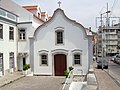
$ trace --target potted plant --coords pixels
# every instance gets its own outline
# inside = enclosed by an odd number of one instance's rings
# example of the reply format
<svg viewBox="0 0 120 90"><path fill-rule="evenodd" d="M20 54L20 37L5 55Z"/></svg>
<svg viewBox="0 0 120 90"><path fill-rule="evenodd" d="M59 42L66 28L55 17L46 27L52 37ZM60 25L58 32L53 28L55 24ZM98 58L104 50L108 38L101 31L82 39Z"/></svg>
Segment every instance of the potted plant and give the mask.
<svg viewBox="0 0 120 90"><path fill-rule="evenodd" d="M66 77L67 78L69 74L68 70L66 70L65 69L64 74Z"/></svg>
<svg viewBox="0 0 120 90"><path fill-rule="evenodd" d="M28 73L28 69L30 68L30 65L29 64L25 64L24 66L23 64L23 74L25 77Z"/></svg>
<svg viewBox="0 0 120 90"><path fill-rule="evenodd" d="M30 65L29 63L28 66L27 74L31 74L31 70Z"/></svg>

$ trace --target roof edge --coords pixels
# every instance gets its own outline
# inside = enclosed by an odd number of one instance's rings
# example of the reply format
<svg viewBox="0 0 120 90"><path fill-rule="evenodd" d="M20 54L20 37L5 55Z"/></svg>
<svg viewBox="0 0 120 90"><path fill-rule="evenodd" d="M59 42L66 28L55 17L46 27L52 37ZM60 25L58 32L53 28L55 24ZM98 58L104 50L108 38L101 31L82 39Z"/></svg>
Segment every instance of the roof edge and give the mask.
<svg viewBox="0 0 120 90"><path fill-rule="evenodd" d="M84 31L83 31L85 35L86 38L87 36L87 32L86 34L85 27L81 24L79 23L74 20L71 19L66 16L64 12L61 8L57 8L54 12L53 15L50 20L49 20L38 27L35 31L33 35L34 38L35 36L35 35L38 29L44 26L53 20L56 15L57 12L60 11L61 11L61 12L67 20L71 21L71 22L76 24L82 27Z"/></svg>

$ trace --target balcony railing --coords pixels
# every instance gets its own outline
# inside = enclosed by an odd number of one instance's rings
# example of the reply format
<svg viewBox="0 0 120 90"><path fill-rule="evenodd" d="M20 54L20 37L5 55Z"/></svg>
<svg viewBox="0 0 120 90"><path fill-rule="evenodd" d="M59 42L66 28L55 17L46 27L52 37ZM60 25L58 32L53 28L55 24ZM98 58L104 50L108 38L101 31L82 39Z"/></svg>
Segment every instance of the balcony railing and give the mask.
<svg viewBox="0 0 120 90"><path fill-rule="evenodd" d="M75 75L74 70L70 71L70 72L67 78L66 79L66 80L61 90L69 90L70 84L73 82L84 82L85 80L86 75L83 74L83 70L80 69L80 71L79 69Z"/></svg>
<svg viewBox="0 0 120 90"><path fill-rule="evenodd" d="M117 34L117 32L115 31L113 32L104 32L107 34Z"/></svg>
<svg viewBox="0 0 120 90"><path fill-rule="evenodd" d="M119 43L117 42L108 42L110 43L106 43L106 45L117 45Z"/></svg>
<svg viewBox="0 0 120 90"><path fill-rule="evenodd" d="M70 85L73 79L73 70L71 71L70 72L68 76L65 81L64 86L63 84L62 90L68 90L69 89L69 85Z"/></svg>
<svg viewBox="0 0 120 90"><path fill-rule="evenodd" d="M106 37L107 40L111 40L109 39L113 40L117 40L119 38L116 36L114 37Z"/></svg>

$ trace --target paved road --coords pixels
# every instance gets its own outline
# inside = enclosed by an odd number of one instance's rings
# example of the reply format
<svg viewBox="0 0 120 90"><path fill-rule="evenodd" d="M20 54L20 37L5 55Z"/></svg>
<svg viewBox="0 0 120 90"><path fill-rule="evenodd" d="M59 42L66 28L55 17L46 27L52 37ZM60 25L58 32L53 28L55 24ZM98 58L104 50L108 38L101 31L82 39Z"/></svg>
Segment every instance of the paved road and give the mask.
<svg viewBox="0 0 120 90"><path fill-rule="evenodd" d="M30 77L25 77L18 80L14 82L4 86L5 87L1 87L0 90L61 90L62 87L65 80L65 77L61 77L47 76L34 76L32 77L28 76Z"/></svg>
<svg viewBox="0 0 120 90"><path fill-rule="evenodd" d="M97 69L96 67L96 63L94 66L95 66L94 70L95 72L96 77L97 77L99 88L99 90L120 90L120 88L114 81L105 71L106 70Z"/></svg>
<svg viewBox="0 0 120 90"><path fill-rule="evenodd" d="M113 78L114 79L116 80L120 87L120 65L117 64L112 62L109 62L109 68L110 69L106 70Z"/></svg>

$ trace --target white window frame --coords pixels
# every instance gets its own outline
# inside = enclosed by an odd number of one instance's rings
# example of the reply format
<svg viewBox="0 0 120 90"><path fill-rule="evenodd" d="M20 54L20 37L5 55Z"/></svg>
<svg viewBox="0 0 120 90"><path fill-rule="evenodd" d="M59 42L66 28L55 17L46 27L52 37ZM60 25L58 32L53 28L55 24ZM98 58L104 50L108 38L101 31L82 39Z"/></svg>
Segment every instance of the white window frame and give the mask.
<svg viewBox="0 0 120 90"><path fill-rule="evenodd" d="M56 30L55 33L55 44L58 45L63 45L64 43L64 30L58 29L60 30ZM58 33L61 32L62 32L62 37L58 37ZM63 39L61 41L63 42L58 42L58 38Z"/></svg>
<svg viewBox="0 0 120 90"><path fill-rule="evenodd" d="M0 24L0 31L1 33L0 36L1 34L0 39L3 39L3 24Z"/></svg>
<svg viewBox="0 0 120 90"><path fill-rule="evenodd" d="M24 28L20 29L19 30L19 40L23 41L26 40L26 29ZM24 30L24 32L21 31Z"/></svg>
<svg viewBox="0 0 120 90"><path fill-rule="evenodd" d="M40 54L40 66L48 66L48 59L48 54L44 53L42 54ZM43 62L41 61L46 60L47 62L46 64L41 63ZM43 54L44 55L46 56L46 59L42 59Z"/></svg>
<svg viewBox="0 0 120 90"><path fill-rule="evenodd" d="M83 50L78 49L80 48L76 48L71 51L72 53L73 60L72 64L75 66L82 66L82 56ZM78 54L79 56L80 54L80 64L75 64L75 60L74 56Z"/></svg>
<svg viewBox="0 0 120 90"><path fill-rule="evenodd" d="M81 65L81 55L80 53L77 53L73 54L74 65ZM79 55L80 57L80 59L75 59L75 55ZM78 60L80 63L75 63L75 60Z"/></svg>
<svg viewBox="0 0 120 90"><path fill-rule="evenodd" d="M14 27L11 27L10 25L9 30L9 40L14 40ZM12 33L12 38L11 36Z"/></svg>
<svg viewBox="0 0 120 90"><path fill-rule="evenodd" d="M9 66L10 70L12 68L14 68L14 52L10 52L9 55Z"/></svg>

